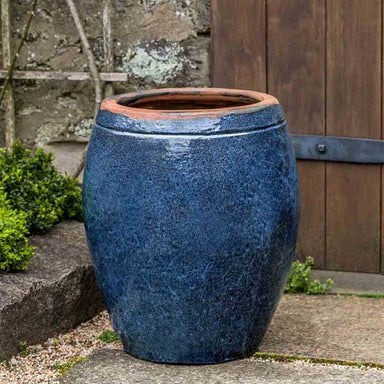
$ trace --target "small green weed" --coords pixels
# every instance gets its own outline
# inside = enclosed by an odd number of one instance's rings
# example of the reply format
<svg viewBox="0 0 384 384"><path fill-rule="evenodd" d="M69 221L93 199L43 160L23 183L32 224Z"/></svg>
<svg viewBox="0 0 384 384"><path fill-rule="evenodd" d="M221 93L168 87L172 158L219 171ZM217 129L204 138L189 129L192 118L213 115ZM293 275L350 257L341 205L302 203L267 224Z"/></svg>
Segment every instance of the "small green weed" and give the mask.
<svg viewBox="0 0 384 384"><path fill-rule="evenodd" d="M285 293L306 293L310 295L324 295L332 287L333 283L332 279L327 279L326 283L322 283L317 279L312 279L311 272L312 268L314 264L314 259L308 256L304 262L297 261L293 262L289 276L287 282L285 289Z"/></svg>
<svg viewBox="0 0 384 384"><path fill-rule="evenodd" d="M19 341L18 346L18 352L21 354L25 353L27 350L27 343L24 341Z"/></svg>
<svg viewBox="0 0 384 384"><path fill-rule="evenodd" d="M111 330L105 330L107 331L103 331L99 336L98 339L103 342L110 343L120 340L120 339L117 333Z"/></svg>
<svg viewBox="0 0 384 384"><path fill-rule="evenodd" d="M67 362L63 363L58 363L57 361L52 367L56 372L57 370L57 375L55 376L59 377L65 374L74 366L79 363L83 362L87 360L87 357L83 356L77 356L79 357L74 357L70 358Z"/></svg>
<svg viewBox="0 0 384 384"><path fill-rule="evenodd" d="M26 341L20 341L18 344L18 351L21 356L27 356L31 353L34 353L35 351L35 349L28 347Z"/></svg>

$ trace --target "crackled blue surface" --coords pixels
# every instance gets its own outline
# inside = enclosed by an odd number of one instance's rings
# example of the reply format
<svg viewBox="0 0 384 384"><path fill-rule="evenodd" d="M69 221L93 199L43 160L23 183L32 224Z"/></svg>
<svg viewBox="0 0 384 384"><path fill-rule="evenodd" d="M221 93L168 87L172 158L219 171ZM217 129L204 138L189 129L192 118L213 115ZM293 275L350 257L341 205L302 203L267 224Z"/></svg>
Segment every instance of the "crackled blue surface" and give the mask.
<svg viewBox="0 0 384 384"><path fill-rule="evenodd" d="M88 151L83 191L86 232L98 282L115 329L121 336L125 350L140 358L162 362L199 364L223 362L249 355L257 350L279 301L294 254L299 212L298 184L295 161L281 107L273 106L251 113L229 115L219 118L149 121L140 121L100 110Z"/></svg>

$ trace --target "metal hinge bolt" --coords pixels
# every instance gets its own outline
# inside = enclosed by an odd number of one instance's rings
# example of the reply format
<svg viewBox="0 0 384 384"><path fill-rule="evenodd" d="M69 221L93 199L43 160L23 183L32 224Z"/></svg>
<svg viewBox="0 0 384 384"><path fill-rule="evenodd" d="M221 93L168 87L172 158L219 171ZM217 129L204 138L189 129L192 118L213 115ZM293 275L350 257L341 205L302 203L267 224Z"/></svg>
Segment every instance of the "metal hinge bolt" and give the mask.
<svg viewBox="0 0 384 384"><path fill-rule="evenodd" d="M324 144L318 144L317 143L316 148L319 153L325 153L326 151L326 145Z"/></svg>

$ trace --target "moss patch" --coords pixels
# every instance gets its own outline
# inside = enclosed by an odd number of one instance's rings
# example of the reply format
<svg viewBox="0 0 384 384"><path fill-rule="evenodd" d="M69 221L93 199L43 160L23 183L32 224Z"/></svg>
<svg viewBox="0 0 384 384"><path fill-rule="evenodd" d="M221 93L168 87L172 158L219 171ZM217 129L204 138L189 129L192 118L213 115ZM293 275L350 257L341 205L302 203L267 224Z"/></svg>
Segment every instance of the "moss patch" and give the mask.
<svg viewBox="0 0 384 384"><path fill-rule="evenodd" d="M59 377L65 374L74 366L79 363L83 362L87 360L87 357L83 356L77 356L79 357L74 357L70 358L67 362L63 363L55 363L52 368L57 371L57 375L55 376Z"/></svg>
<svg viewBox="0 0 384 384"><path fill-rule="evenodd" d="M384 370L384 364L371 362L359 362L344 360L333 359L323 358L316 358L300 356L260 352L256 352L253 356L254 358L264 360L271 360L284 363L288 363L292 362L299 361L305 362L313 364L332 365L337 365L354 367L359 368Z"/></svg>
<svg viewBox="0 0 384 384"><path fill-rule="evenodd" d="M110 343L117 341L121 340L120 339L117 333L111 330L106 330L99 335L98 339L103 342Z"/></svg>

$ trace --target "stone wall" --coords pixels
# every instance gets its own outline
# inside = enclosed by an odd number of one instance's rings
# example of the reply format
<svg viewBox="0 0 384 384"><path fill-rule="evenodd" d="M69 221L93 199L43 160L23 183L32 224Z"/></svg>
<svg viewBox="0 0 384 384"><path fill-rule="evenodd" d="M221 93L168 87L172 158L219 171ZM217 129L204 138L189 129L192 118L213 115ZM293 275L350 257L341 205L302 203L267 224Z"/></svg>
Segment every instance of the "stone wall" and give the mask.
<svg viewBox="0 0 384 384"><path fill-rule="evenodd" d="M115 71L129 74L127 83L114 83L116 94L144 88L158 88L172 86L209 86L209 0L113 0L114 10L112 17L115 59ZM93 85L89 82L33 80L15 80L16 129L18 137L28 146L43 145L52 137L71 135L86 136L91 131L94 108ZM82 52L80 41L69 11L64 0L38 0L38 9L25 45L16 68L20 70L88 71L87 61ZM75 0L77 4L100 71L104 69L103 55L102 0ZM13 46L17 45L32 0L12 0ZM4 145L3 128L0 139L0 145ZM0 126L5 127L1 110Z"/></svg>

